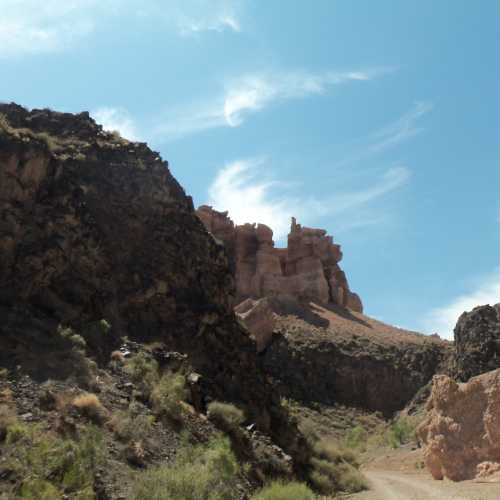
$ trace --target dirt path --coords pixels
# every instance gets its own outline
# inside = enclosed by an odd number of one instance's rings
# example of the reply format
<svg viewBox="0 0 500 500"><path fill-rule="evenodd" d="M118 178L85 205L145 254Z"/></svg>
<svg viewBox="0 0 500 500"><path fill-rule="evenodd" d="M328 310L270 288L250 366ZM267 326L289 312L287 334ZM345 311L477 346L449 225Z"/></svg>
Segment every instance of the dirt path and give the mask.
<svg viewBox="0 0 500 500"><path fill-rule="evenodd" d="M363 472L371 486L370 490L351 497L356 500L496 500L500 499L500 484L475 483L470 481L455 483L447 481L436 481L422 473L409 473L393 471L367 470Z"/></svg>
<svg viewBox="0 0 500 500"><path fill-rule="evenodd" d="M353 500L500 500L500 483L492 483L468 481L454 482L446 480L440 481L435 481L426 470L415 466L422 463L421 449L401 448L397 450L380 452L363 467L363 472L370 485L370 490L348 497Z"/></svg>

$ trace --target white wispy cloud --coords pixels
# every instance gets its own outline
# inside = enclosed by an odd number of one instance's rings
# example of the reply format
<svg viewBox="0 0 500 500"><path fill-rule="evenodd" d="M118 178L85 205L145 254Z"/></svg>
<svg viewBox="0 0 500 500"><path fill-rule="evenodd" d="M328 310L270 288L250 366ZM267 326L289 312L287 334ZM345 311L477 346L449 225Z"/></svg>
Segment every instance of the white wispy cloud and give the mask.
<svg viewBox="0 0 500 500"><path fill-rule="evenodd" d="M91 115L97 123L103 126L104 129L108 131L118 131L122 137L131 141L136 141L140 140L139 134L135 123L128 111L122 108L103 107L91 112Z"/></svg>
<svg viewBox="0 0 500 500"><path fill-rule="evenodd" d="M373 152L379 152L385 150L411 138L421 132L423 128L418 126L418 121L433 109L433 104L428 101L421 101L415 103L413 107L406 113L394 122L384 127L373 135L374 142L369 149Z"/></svg>
<svg viewBox="0 0 500 500"><path fill-rule="evenodd" d="M237 224L252 222L264 223L273 229L276 240L280 240L288 233L291 216L296 216L304 224L313 224L318 217L329 216L333 217L346 214L355 221L357 227L364 225L360 217L360 211L376 200L406 184L410 178L410 171L404 167L393 168L386 171L378 178L369 180L366 186L350 192L335 192L331 195L322 199L309 199L298 196L290 185L275 181L270 173L268 162L264 159L247 159L231 163L220 169L210 187L208 204L219 210L228 210L231 217ZM371 214L366 223L371 224L374 220L381 222Z"/></svg>
<svg viewBox="0 0 500 500"><path fill-rule="evenodd" d="M476 306L488 304L493 305L500 302L500 268L496 268L490 275L485 277L482 282L468 292L461 295L450 301L447 305L434 309L428 313L424 319L423 324L424 329L429 333L437 332L443 337L449 339L454 339L453 330L459 317L463 312L470 311Z"/></svg>
<svg viewBox="0 0 500 500"><path fill-rule="evenodd" d="M170 0L166 2L158 0L0 0L0 57L4 58L43 53L55 52L70 49L77 42L94 34L99 27L104 27L112 19L119 17L127 20L125 24L129 26L133 24L134 20L146 18L180 35L199 34L203 32L241 31L241 14L244 0Z"/></svg>
<svg viewBox="0 0 500 500"><path fill-rule="evenodd" d="M0 0L0 57L8 57L33 53L38 53L58 51L72 45L74 41L91 33L94 28L94 17L89 14L99 6L98 0L74 0L62 2L58 0L45 0L41 2L37 0Z"/></svg>
<svg viewBox="0 0 500 500"><path fill-rule="evenodd" d="M218 32L229 31L238 32L242 31L241 21L242 9L242 2L233 0L200 0L185 0L177 10L175 17L177 26L180 34L186 36L196 35L203 32L210 31Z"/></svg>
<svg viewBox="0 0 500 500"><path fill-rule="evenodd" d="M224 86L224 90L220 95L208 99L204 102L189 106L174 113L170 110L169 119L157 126L156 135L166 140L174 140L180 137L212 128L223 127L238 127L244 122L247 116L283 101L304 98L308 96L324 94L334 86L355 81L367 81L377 77L391 69L385 68L340 72L328 71L320 73L301 71L255 73L228 80Z"/></svg>

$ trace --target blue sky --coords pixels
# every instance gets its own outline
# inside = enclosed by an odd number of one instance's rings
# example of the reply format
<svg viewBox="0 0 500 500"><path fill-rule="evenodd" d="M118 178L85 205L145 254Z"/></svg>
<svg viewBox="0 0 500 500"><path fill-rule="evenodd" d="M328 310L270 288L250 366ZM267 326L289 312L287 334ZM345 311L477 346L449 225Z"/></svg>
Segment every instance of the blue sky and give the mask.
<svg viewBox="0 0 500 500"><path fill-rule="evenodd" d="M500 152L499 35L500 3L495 0L377 0L252 1L238 0L44 0L0 0L0 99L34 107L49 107L64 111L89 110L98 121L130 138L146 141L169 161L172 171L197 204L207 203L229 211L237 223L258 221L269 224L282 244L292 215L307 225L326 228L344 248L344 266L352 287L363 298L366 313L398 326L449 336L459 313L477 304L500 302Z"/></svg>

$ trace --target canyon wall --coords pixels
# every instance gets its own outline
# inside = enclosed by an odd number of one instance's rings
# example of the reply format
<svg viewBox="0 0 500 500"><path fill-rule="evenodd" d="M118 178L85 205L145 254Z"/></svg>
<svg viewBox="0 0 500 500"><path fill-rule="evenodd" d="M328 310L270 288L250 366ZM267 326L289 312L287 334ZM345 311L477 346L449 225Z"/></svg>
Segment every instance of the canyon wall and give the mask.
<svg viewBox="0 0 500 500"><path fill-rule="evenodd" d="M287 248L275 248L273 238L273 232L268 226L261 224L253 224L235 225L226 212L219 212L205 205L198 208L196 213L213 236L224 243L236 278L237 303L248 298L287 296L303 301L311 301L323 304L332 303L361 313L363 309L362 302L357 294L351 292L345 274L338 265L343 256L340 247L333 243L333 238L327 235L325 230L303 227L292 218Z"/></svg>

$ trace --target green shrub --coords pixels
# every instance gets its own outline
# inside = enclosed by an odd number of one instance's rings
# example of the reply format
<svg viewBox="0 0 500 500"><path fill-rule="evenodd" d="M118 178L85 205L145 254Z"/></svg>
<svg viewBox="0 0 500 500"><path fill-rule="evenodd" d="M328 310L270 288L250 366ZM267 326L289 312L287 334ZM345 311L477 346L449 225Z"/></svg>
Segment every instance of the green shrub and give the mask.
<svg viewBox="0 0 500 500"><path fill-rule="evenodd" d="M252 497L252 500L315 500L316 496L314 494L305 484L294 482L287 483L275 482L270 485L261 490L261 491Z"/></svg>
<svg viewBox="0 0 500 500"><path fill-rule="evenodd" d="M317 442L313 448L314 454L318 457L333 463L346 462L354 466L359 466L356 453L352 450L343 448L331 439L324 439Z"/></svg>
<svg viewBox="0 0 500 500"><path fill-rule="evenodd" d="M309 476L311 483L315 489L325 495L329 495L339 491L350 493L358 492L367 487L366 482L361 474L357 469L358 463L356 455L352 450L341 447L332 440L318 440L313 447L313 456L310 462L311 470Z"/></svg>
<svg viewBox="0 0 500 500"><path fill-rule="evenodd" d="M346 447L360 450L361 451L365 451L366 449L367 432L362 426L358 425L353 428L348 432L345 442Z"/></svg>
<svg viewBox="0 0 500 500"><path fill-rule="evenodd" d="M144 397L149 398L154 385L158 382L159 375L158 372L158 363L152 358L147 355L142 351L128 360L125 369L129 374L132 380L139 389Z"/></svg>
<svg viewBox="0 0 500 500"><path fill-rule="evenodd" d="M360 471L348 463L342 463L338 465L338 469L336 477L338 486L340 490L345 492L354 493L362 491L368 488L368 485L366 480L360 472Z"/></svg>
<svg viewBox="0 0 500 500"><path fill-rule="evenodd" d="M388 432L387 437L388 443L391 447L396 448L411 441L415 439L415 435L416 423L415 419L408 417L401 417L394 421L391 425Z"/></svg>
<svg viewBox="0 0 500 500"><path fill-rule="evenodd" d="M20 490L20 498L27 500L52 500L61 498L61 495L57 488L53 486L50 482L40 479L35 479L33 480L28 480L23 483Z"/></svg>
<svg viewBox="0 0 500 500"><path fill-rule="evenodd" d="M154 417L140 414L134 414L133 410L129 408L129 410L120 412L114 415L113 416L110 423L112 428L119 439L124 442L135 441L144 441L151 431Z"/></svg>
<svg viewBox="0 0 500 500"><path fill-rule="evenodd" d="M221 429L225 431L233 431L238 429L240 425L244 422L245 416L243 411L232 404L215 401L208 404L208 417L213 422Z"/></svg>
<svg viewBox="0 0 500 500"><path fill-rule="evenodd" d="M186 384L185 377L180 374L165 373L161 378L159 382L153 388L151 396L151 401L153 405L153 409L156 414L161 416L165 416L179 422L182 418L182 408L179 403L186 400L188 395Z"/></svg>
<svg viewBox="0 0 500 500"><path fill-rule="evenodd" d="M8 435L8 444L15 444L9 459L9 468L15 471L17 475L23 479L19 489L20 498L47 499L59 498L62 490L69 493L73 493L78 498L85 498L82 493L92 489L95 471L102 460L102 436L99 430L92 426L85 429L76 440L62 438L44 430L39 426L18 425L10 427Z"/></svg>
<svg viewBox="0 0 500 500"><path fill-rule="evenodd" d="M165 499L174 500L232 500L237 497L237 476L239 472L238 464L227 439L217 439L207 446L187 447L180 452L175 464L168 466L163 466L143 472L138 475L130 496L130 500L161 500Z"/></svg>

